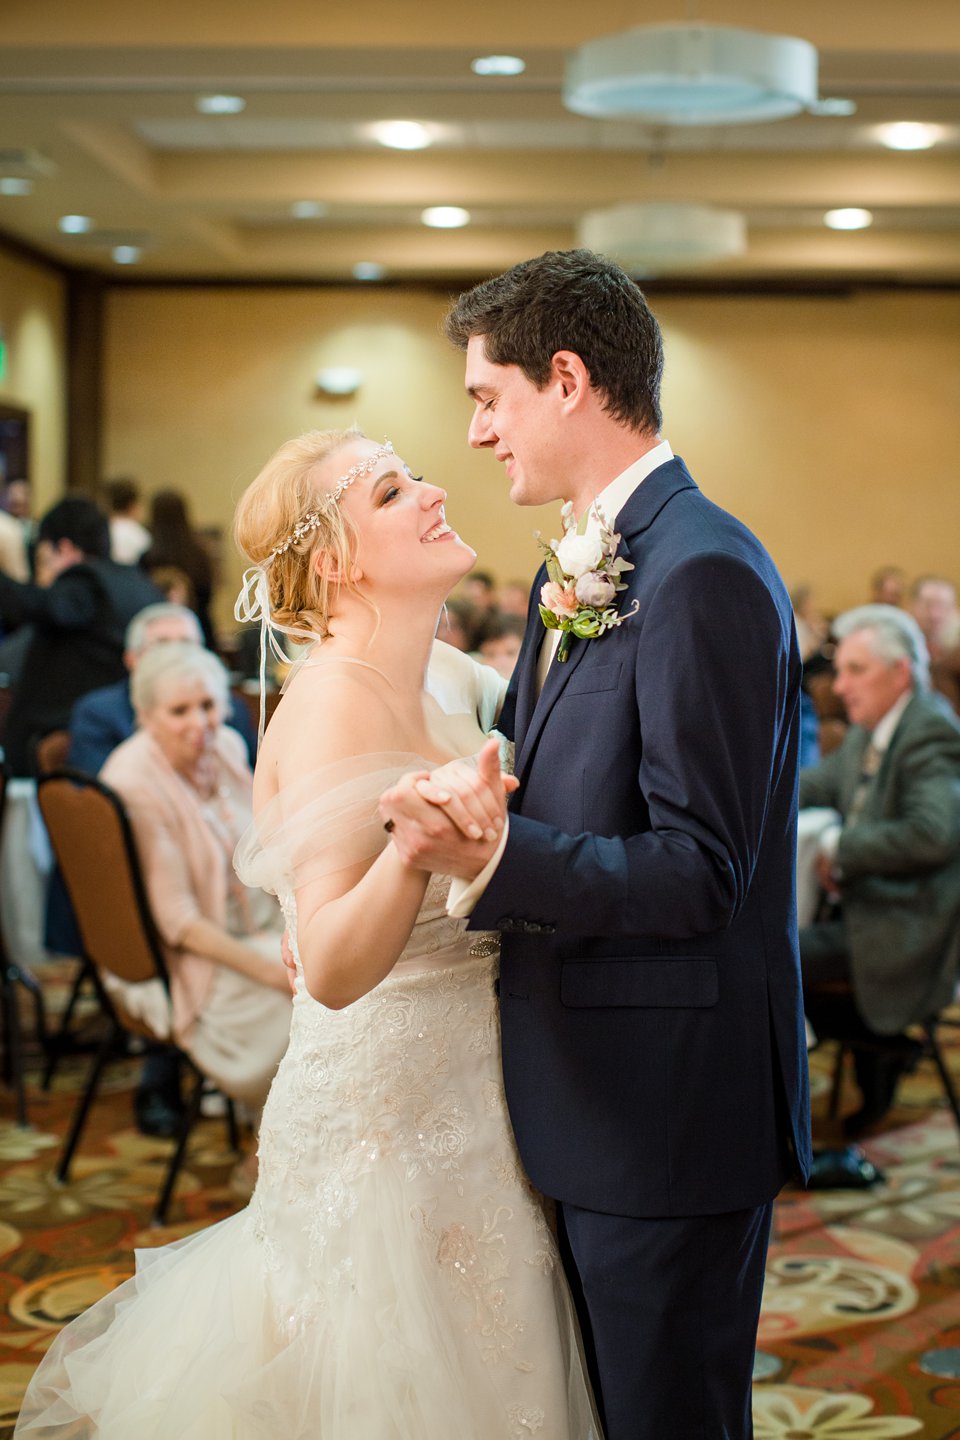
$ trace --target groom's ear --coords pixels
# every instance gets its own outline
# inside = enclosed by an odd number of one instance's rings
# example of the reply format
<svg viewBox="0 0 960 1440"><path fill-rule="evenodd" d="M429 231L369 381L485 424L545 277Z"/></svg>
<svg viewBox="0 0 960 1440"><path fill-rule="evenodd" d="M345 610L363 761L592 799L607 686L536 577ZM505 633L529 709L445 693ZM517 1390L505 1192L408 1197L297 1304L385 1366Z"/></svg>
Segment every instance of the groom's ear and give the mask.
<svg viewBox="0 0 960 1440"><path fill-rule="evenodd" d="M557 386L561 400L565 405L574 406L590 393L590 375L582 359L575 351L561 350L553 355L551 363L551 382Z"/></svg>

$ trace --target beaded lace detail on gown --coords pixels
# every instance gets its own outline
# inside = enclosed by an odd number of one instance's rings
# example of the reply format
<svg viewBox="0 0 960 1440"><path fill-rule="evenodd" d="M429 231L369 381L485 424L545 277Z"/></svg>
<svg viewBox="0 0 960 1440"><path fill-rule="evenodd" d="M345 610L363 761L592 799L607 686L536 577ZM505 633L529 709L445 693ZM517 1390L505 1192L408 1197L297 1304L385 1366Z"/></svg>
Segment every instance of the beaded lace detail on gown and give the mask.
<svg viewBox="0 0 960 1440"><path fill-rule="evenodd" d="M523 1176L506 1113L499 1062L495 937L479 936L445 913L448 880L433 876L408 944L389 976L370 993L341 1011L326 1010L307 994L299 966L289 1043L260 1122L260 1178L248 1209L184 1241L138 1255L138 1275L66 1328L32 1383L15 1435L112 1440L467 1440L600 1440L581 1359L572 1306L540 1200ZM384 775L410 768L411 757L389 756L358 764L335 796L325 784L298 797L280 796L237 854L242 879L276 891L296 937L296 883L357 849L385 843L369 801L382 791ZM325 816L326 861L305 840L321 813Z"/></svg>

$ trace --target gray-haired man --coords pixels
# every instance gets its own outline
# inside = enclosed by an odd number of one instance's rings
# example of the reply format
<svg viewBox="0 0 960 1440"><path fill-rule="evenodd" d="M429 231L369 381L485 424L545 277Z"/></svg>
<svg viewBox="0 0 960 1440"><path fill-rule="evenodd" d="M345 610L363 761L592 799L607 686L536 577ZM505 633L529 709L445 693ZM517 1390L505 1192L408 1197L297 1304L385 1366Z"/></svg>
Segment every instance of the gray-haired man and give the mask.
<svg viewBox="0 0 960 1440"><path fill-rule="evenodd" d="M851 726L840 748L800 775L800 805L834 807L843 819L821 839L821 879L840 906L835 916L800 929L800 948L806 1010L816 1034L867 1038L895 1034L941 1008L950 999L954 978L949 943L960 916L960 724L941 697L929 691L929 658L921 630L907 613L887 605L867 605L843 614L832 627L838 642L834 688L846 707ZM857 1051L857 1077L863 1093L863 1106L844 1123L848 1138L854 1138L881 1119L891 1105L899 1078L909 1058ZM836 981L849 981L851 994L838 994Z"/></svg>

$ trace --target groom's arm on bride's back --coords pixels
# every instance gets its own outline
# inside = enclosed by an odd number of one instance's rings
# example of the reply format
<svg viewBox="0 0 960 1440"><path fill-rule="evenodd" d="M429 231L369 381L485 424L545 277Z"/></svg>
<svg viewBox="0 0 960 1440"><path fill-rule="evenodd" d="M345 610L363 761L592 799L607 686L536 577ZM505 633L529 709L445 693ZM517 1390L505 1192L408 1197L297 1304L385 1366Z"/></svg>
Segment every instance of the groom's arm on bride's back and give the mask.
<svg viewBox="0 0 960 1440"><path fill-rule="evenodd" d="M524 784L537 766L556 766L556 787L583 781L587 833L572 835L521 812L512 814L505 852L470 918L474 927L493 928L505 917L534 917L560 933L601 935L646 934L680 937L722 929L736 916L751 882L774 787L787 787L788 803L795 787L795 716L800 678L790 613L772 563L722 551L691 556L672 569L648 600L639 620L633 670L617 695L623 721L584 736L581 701L571 695L566 726L562 693L548 718ZM637 767L623 775L624 796L605 795L590 781L590 746L624 748L625 764ZM630 834L617 820L627 806L647 821ZM638 717L640 745L617 742L635 731Z"/></svg>

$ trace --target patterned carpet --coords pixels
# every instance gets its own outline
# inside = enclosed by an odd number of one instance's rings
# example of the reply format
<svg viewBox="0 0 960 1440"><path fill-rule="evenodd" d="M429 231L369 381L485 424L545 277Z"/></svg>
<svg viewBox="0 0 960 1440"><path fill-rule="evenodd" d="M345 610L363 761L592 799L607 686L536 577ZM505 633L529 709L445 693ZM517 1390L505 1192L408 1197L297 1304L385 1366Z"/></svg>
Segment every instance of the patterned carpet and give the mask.
<svg viewBox="0 0 960 1440"><path fill-rule="evenodd" d="M960 1141L931 1066L924 1065L903 1083L897 1105L882 1135L864 1146L887 1180L867 1191L786 1192L777 1205L755 1374L754 1407L757 1440L885 1440L914 1435L927 1440L960 1440ZM0 1092L0 1440L9 1436L28 1377L60 1327L131 1273L133 1248L162 1244L225 1217L238 1207L225 1185L233 1163L222 1120L203 1120L197 1128L165 1229L149 1229L149 1218L171 1144L141 1137L133 1126L131 1101L137 1066L126 1060L110 1068L67 1188L58 1188L51 1175L87 1061L65 1061L49 1095L31 1085L28 1100L32 1130L15 1128L11 1096ZM824 1115L832 1053L812 1056L815 1115ZM817 1143L828 1145L835 1134L827 1120L816 1119ZM960 1074L959 1029L950 1035L952 1069ZM852 1088L842 1108L853 1108Z"/></svg>

